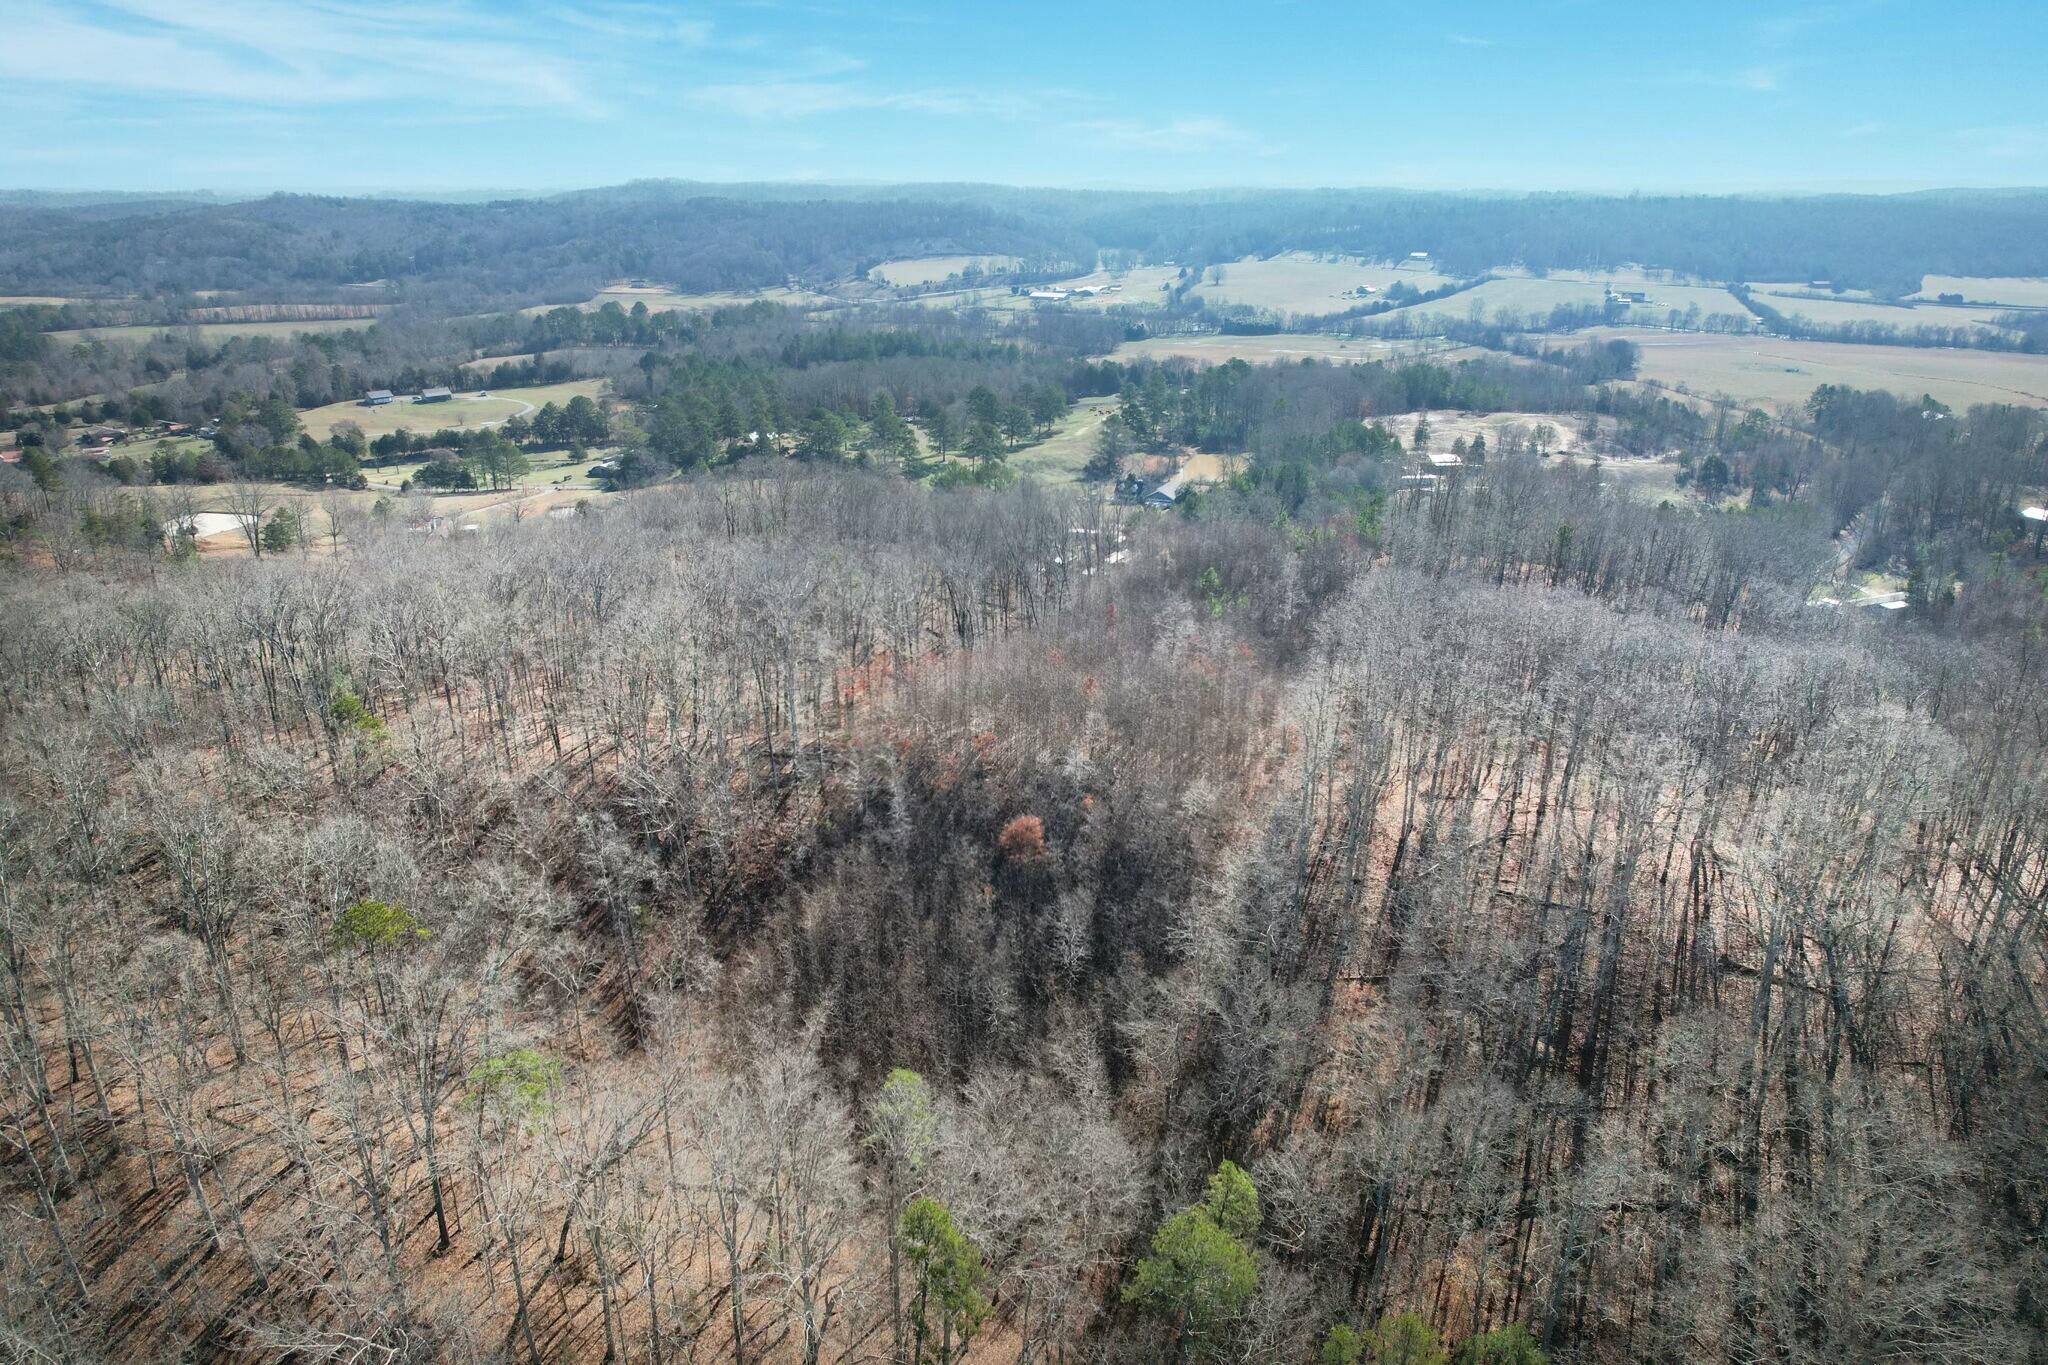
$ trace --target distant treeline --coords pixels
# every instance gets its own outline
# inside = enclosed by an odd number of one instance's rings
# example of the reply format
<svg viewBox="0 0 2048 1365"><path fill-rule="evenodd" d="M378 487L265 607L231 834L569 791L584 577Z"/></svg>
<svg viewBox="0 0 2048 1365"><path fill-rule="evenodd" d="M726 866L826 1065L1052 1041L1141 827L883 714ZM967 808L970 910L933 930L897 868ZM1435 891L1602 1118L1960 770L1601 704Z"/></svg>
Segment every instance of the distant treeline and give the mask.
<svg viewBox="0 0 2048 1365"><path fill-rule="evenodd" d="M1951 192L1888 196L1763 197L1432 194L1390 191L1217 191L1183 194L1073 192L968 186L881 187L856 191L647 183L541 199L462 204L283 196L233 204L176 200L0 208L0 293L161 296L204 289L234 290L244 302L377 281L410 304L449 311L490 300L578 301L618 277L644 276L689 291L856 279L884 260L930 254L1008 254L1043 263L1096 257L1213 262L1294 249L1340 251L1387 259L1427 250L1441 270L1469 277L1506 263L1541 270L1650 264L1714 279L1823 279L1896 297L1918 289L1923 275L2012 276L2048 274L2048 192Z"/></svg>
<svg viewBox="0 0 2048 1365"><path fill-rule="evenodd" d="M280 195L243 204L163 206L162 211L110 218L99 208L14 210L0 206L0 294L143 294L219 289L249 294L377 281L427 284L449 297L581 300L620 277L646 276L689 291L756 288L796 278L818 282L859 276L885 259L943 252L1087 258L1093 247L1076 232L963 203L904 201L778 204L614 190L482 205Z"/></svg>

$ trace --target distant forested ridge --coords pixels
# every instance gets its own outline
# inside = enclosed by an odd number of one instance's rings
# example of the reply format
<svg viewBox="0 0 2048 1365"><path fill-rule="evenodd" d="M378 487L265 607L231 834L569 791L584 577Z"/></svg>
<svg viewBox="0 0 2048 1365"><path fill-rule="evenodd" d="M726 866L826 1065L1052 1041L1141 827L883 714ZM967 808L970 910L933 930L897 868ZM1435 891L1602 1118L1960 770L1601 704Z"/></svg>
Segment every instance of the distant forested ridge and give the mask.
<svg viewBox="0 0 2048 1365"><path fill-rule="evenodd" d="M145 294L224 289L264 294L384 280L434 293L568 300L610 280L638 274L689 291L856 278L881 260L925 254L1005 253L1039 263L1079 264L1106 250L1157 261L1212 262L1291 249L1330 250L1391 259L1426 250L1441 270L1468 275L1508 263L1536 269L1605 269L1636 262L1718 280L1818 280L1893 296L1917 290L1924 275L2019 276L2048 274L2048 191L1950 192L1887 196L1739 197L1558 194L1480 195L1367 190L1211 191L1180 194L1039 190L963 185L845 187L649 182L551 197L472 203L282 196L237 203L172 198L75 202L50 197L0 196L0 293Z"/></svg>
<svg viewBox="0 0 2048 1365"><path fill-rule="evenodd" d="M247 203L186 207L108 221L101 209L0 209L0 293L156 294L206 290L267 291L380 281L460 288L491 297L522 294L569 302L623 276L646 276L685 290L719 290L848 278L892 257L948 252L999 253L1076 261L1093 254L1090 244L1070 233L1062 238L1015 216L968 204L892 199L860 202L771 204L724 198L603 191L546 199L467 204L279 195Z"/></svg>

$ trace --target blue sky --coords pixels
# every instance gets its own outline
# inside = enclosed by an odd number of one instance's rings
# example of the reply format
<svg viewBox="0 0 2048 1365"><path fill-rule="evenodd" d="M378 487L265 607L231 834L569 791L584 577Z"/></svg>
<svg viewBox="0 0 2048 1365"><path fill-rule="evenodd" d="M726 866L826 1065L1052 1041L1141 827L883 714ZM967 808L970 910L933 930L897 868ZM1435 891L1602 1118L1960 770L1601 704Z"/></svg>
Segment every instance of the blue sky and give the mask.
<svg viewBox="0 0 2048 1365"><path fill-rule="evenodd" d="M1671 0L1502 0L1498 3L1146 2L833 3L474 0L0 0L0 186L45 188L391 190L556 189L643 178L997 181L1016 184L1166 188L1230 185L1360 185L1454 188L1885 190L1958 185L2048 185L2048 0L1854 0L1805 6Z"/></svg>

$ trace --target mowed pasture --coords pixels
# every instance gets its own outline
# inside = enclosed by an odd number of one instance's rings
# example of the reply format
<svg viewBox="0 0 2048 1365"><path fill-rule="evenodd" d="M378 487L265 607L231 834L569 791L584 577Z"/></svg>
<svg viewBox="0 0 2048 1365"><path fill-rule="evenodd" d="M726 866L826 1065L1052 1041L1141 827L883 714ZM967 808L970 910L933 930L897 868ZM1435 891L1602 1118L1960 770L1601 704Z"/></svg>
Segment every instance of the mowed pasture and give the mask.
<svg viewBox="0 0 2048 1365"><path fill-rule="evenodd" d="M1605 301L1605 286L1588 282L1527 277L1496 278L1445 298L1396 309L1375 318L1374 322L1405 318L1422 324L1431 319L1498 321L1515 321L1546 316L1560 305L1598 307Z"/></svg>
<svg viewBox="0 0 2048 1365"><path fill-rule="evenodd" d="M404 429L419 435L441 430L474 430L494 426L514 416L530 414L549 401L565 404L578 394L598 398L606 381L595 379L528 388L491 390L488 398L462 393L445 402L421 404L402 397L390 404L372 407L356 401L336 403L300 412L303 428L317 439L326 439L339 422L355 422L370 438Z"/></svg>
<svg viewBox="0 0 2048 1365"><path fill-rule="evenodd" d="M291 508L299 513L304 538L293 554L324 555L333 549L329 508L344 510L343 547L348 543L347 515L366 516L381 501L387 502L395 525L423 524L427 518L440 518L443 533L458 534L469 524L484 530L581 504L600 506L624 496L584 486L517 486L509 489L432 495L417 493L402 495L374 486L366 490L331 489L314 492L294 485L259 483L269 509ZM251 552L239 523L222 519L239 496L231 485L184 485L158 490L166 512L177 518L190 513L203 518L197 548L206 557L248 557Z"/></svg>
<svg viewBox="0 0 2048 1365"><path fill-rule="evenodd" d="M1241 360L1257 364L1286 363L1312 359L1341 364L1404 360L1425 357L1450 362L1494 354L1483 349L1436 340L1387 339L1304 333L1280 333L1262 336L1204 335L1150 338L1120 344L1111 355L1114 360L1183 360L1206 365Z"/></svg>
<svg viewBox="0 0 2048 1365"><path fill-rule="evenodd" d="M1783 314L1817 326L1834 326L1868 323L1907 329L1924 326L1977 329L2002 335L2013 335L1996 326L1992 314L1979 310L1931 303L1893 304L1851 299L1799 297L1791 293L1756 291L1756 298L1761 304Z"/></svg>
<svg viewBox="0 0 2048 1365"><path fill-rule="evenodd" d="M574 305L553 304L535 305L519 310L523 315L538 316L568 305L594 312L608 303L616 303L629 313L636 304L644 304L650 312L685 311L706 311L763 301L791 306L808 306L831 302L827 296L810 291L779 286L750 291L718 291L694 294L679 293L659 288L637 288L620 286L603 290L588 300Z"/></svg>
<svg viewBox="0 0 2048 1365"><path fill-rule="evenodd" d="M538 489L558 487L588 489L597 487L590 472L592 467L607 457L605 453L593 452L580 460L571 459L565 451L549 451L529 454L530 470L509 480L511 488ZM429 461L422 459L413 459L382 465L366 465L363 471L372 488L387 491L396 488L424 468ZM456 494L432 493L438 499Z"/></svg>
<svg viewBox="0 0 2048 1365"><path fill-rule="evenodd" d="M60 296L23 296L0 295L0 308L40 306L63 306L68 304L84 302L86 300Z"/></svg>
<svg viewBox="0 0 2048 1365"><path fill-rule="evenodd" d="M1581 341L1626 339L1640 347L1639 378L1704 395L1722 395L1743 404L1766 407L1800 405L1822 384L1889 390L1914 399L1926 394L1959 410L1976 404L1999 403L2048 407L2048 356L1982 350L1871 345L1786 340L1762 335L1681 334L1625 328L1598 328L1577 334Z"/></svg>
<svg viewBox="0 0 2048 1365"><path fill-rule="evenodd" d="M1070 298L1054 304L1031 300L1003 285L955 290L920 296L916 301L923 306L1017 311L1037 307L1056 307L1098 311L1121 307L1160 307L1180 272L1176 266L1148 266L1122 271L1099 270L1060 281L1046 288L1069 290L1085 287L1122 286L1117 292Z"/></svg>
<svg viewBox="0 0 2048 1365"><path fill-rule="evenodd" d="M100 342L131 344L146 342L167 335L176 341L195 340L206 345L217 345L229 339L243 337L269 337L284 338L303 333L322 333L365 329L375 324L375 318L299 320L156 325L125 325L56 331L46 334L57 344Z"/></svg>
<svg viewBox="0 0 2048 1365"><path fill-rule="evenodd" d="M1082 398L1055 426L1052 435L1043 441L1009 455L1008 463L1021 474L1050 483L1078 482L1082 471L1092 456L1102 425L1118 406L1118 399L1112 396Z"/></svg>
<svg viewBox="0 0 2048 1365"><path fill-rule="evenodd" d="M1394 265L1341 256L1326 256L1305 252L1291 252L1268 258L1249 257L1203 270L1203 282L1189 292L1211 304L1253 307L1279 313L1311 316L1332 314L1359 306L1375 296L1357 297L1355 290L1368 285L1380 294L1397 281L1424 292L1453 282L1452 278L1436 272L1433 267ZM1212 270L1220 271L1222 278L1214 284L1207 281Z"/></svg>
<svg viewBox="0 0 2048 1365"><path fill-rule="evenodd" d="M972 265L985 273L1013 270L1019 265L1018 257L1003 255L938 255L885 262L869 272L882 283L894 287L901 287L935 284L964 273Z"/></svg>
<svg viewBox="0 0 2048 1365"><path fill-rule="evenodd" d="M2048 278L1992 277L1967 277L1930 275L1923 278L1921 291L1914 298L1933 299L1944 293L1960 294L1966 302L2026 308L2048 308Z"/></svg>

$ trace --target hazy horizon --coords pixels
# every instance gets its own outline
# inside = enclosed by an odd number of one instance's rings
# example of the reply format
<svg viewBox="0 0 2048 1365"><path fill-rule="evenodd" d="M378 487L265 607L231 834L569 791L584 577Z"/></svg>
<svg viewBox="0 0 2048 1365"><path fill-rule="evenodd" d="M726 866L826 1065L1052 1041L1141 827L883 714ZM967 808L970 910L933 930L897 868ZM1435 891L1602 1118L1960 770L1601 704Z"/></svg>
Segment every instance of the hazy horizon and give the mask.
<svg viewBox="0 0 2048 1365"><path fill-rule="evenodd" d="M1485 184L1431 186L1381 183L1306 183L1296 184L1204 183L1135 187L1096 184L953 179L917 180L854 178L710 180L692 177L636 176L621 180L553 185L345 185L280 184L234 188L208 184L124 186L96 185L0 184L0 195L37 195L76 201L100 198L184 198L238 203L274 195L412 200L423 202L483 202L493 200L538 199L623 189L639 185L673 185L712 191L815 188L830 191L993 190L1027 193L1092 193L1173 196L1304 193L1426 195L1479 199L1569 195L1609 198L1707 197L1712 198L1793 199L1850 196L1881 198L2048 193L2048 182L1992 185L1936 184L1903 186L1707 187L1674 184L1619 188L1566 184L1521 187Z"/></svg>

